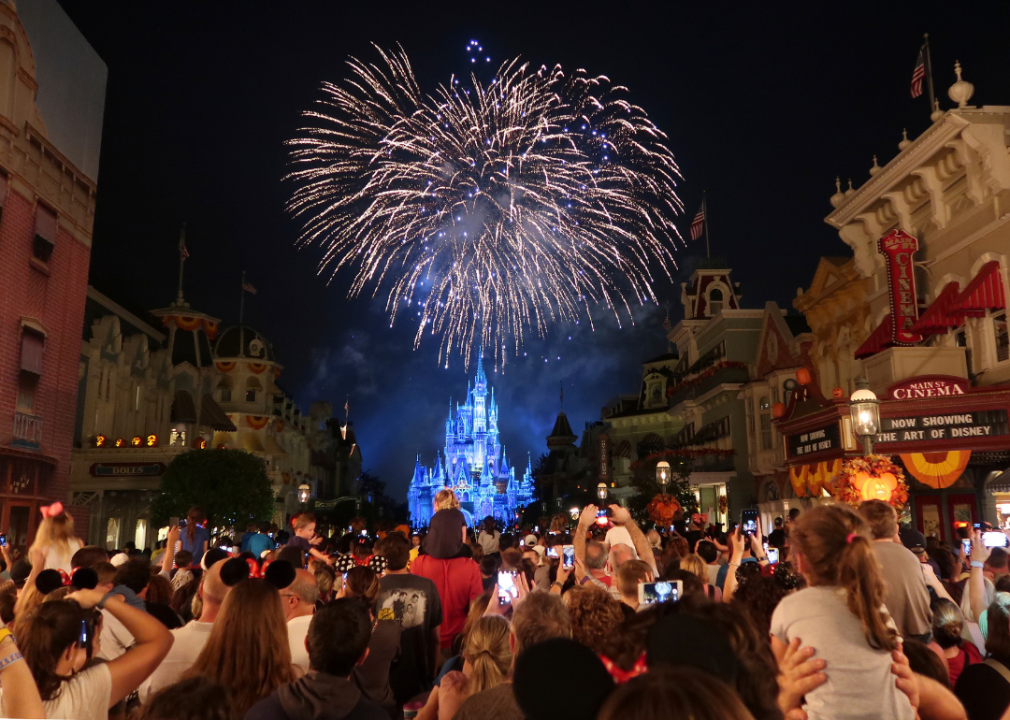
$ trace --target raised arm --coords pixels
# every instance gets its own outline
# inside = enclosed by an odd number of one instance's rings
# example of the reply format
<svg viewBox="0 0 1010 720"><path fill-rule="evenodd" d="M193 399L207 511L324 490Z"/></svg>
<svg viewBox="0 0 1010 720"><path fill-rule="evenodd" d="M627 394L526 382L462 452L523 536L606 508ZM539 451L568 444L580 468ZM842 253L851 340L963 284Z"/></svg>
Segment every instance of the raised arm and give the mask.
<svg viewBox="0 0 1010 720"><path fill-rule="evenodd" d="M647 563L653 571L654 575L658 575L654 554L652 548L644 534L635 522L627 508L615 504L610 506L612 514L612 522L618 526L624 526L629 532L636 552L641 560Z"/></svg>
<svg viewBox="0 0 1010 720"><path fill-rule="evenodd" d="M573 542L575 557L585 563L586 555L586 537L591 526L596 519L597 507L592 504L588 504L583 510L580 516L578 525L573 538Z"/></svg>
<svg viewBox="0 0 1010 720"><path fill-rule="evenodd" d="M135 639L135 644L129 651L107 664L112 680L110 704L114 704L127 697L147 679L160 664L171 648L174 638L161 622L145 612L130 606L116 596L109 595L105 600L104 608L125 626ZM68 595L67 599L76 601L85 609L96 607L107 596L100 590L81 590Z"/></svg>
<svg viewBox="0 0 1010 720"><path fill-rule="evenodd" d="M974 621L978 622L981 615L986 609L985 600L985 583L982 565L989 557L990 550L983 545L981 530L972 529L971 533L972 543L970 577L968 582L969 590L970 608L974 617Z"/></svg>
<svg viewBox="0 0 1010 720"><path fill-rule="evenodd" d="M160 573L163 576L170 579L176 552L176 545L179 539L180 529L178 525L169 528L164 555L162 562L162 569Z"/></svg>
<svg viewBox="0 0 1010 720"><path fill-rule="evenodd" d="M18 649L13 635L5 631L0 642L0 684L3 688L3 703L7 718L41 718L47 716L40 695L31 672Z"/></svg>
<svg viewBox="0 0 1010 720"><path fill-rule="evenodd" d="M737 586L736 571L740 566L742 562L744 547L744 539L740 534L740 526L737 526L732 533L728 537L729 544L732 550L723 590L723 602L730 602L735 592Z"/></svg>

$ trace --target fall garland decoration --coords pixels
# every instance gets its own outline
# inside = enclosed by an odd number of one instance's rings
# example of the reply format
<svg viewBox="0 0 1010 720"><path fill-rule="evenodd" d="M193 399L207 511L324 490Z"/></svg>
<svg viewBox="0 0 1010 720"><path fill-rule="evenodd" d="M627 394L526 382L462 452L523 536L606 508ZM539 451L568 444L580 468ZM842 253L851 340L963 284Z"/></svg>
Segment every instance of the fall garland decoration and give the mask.
<svg viewBox="0 0 1010 720"><path fill-rule="evenodd" d="M666 527L671 525L673 521L680 518L682 514L682 507L678 500L672 495L657 494L650 502L646 509L648 513L650 520L658 525Z"/></svg>
<svg viewBox="0 0 1010 720"><path fill-rule="evenodd" d="M842 464L841 471L831 481L834 490L832 494L836 499L857 508L863 501L875 499L883 500L900 511L909 501L909 488L901 467L894 463L888 455L870 455L846 459Z"/></svg>
<svg viewBox="0 0 1010 720"><path fill-rule="evenodd" d="M720 370L727 368L746 368L748 364L737 361L722 361L713 365L694 376L681 381L667 390L667 397L671 397L683 388L699 384L704 380L714 375Z"/></svg>

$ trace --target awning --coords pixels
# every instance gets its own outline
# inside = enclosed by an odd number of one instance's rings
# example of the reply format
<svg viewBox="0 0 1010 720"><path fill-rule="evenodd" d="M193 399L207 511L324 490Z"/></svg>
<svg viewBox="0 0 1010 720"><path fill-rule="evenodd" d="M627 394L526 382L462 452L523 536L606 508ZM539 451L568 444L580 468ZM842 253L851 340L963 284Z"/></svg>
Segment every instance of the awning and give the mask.
<svg viewBox="0 0 1010 720"><path fill-rule="evenodd" d="M265 452L264 447L259 438L255 433L247 432L242 435L242 445L245 450L253 452Z"/></svg>
<svg viewBox="0 0 1010 720"><path fill-rule="evenodd" d="M893 345L893 322L892 317L889 313L880 324L870 335L866 340L856 351L854 355L856 359L860 359L871 356L884 349Z"/></svg>
<svg viewBox="0 0 1010 720"><path fill-rule="evenodd" d="M613 453L613 457L630 458L631 452L631 446L629 441L623 440L618 444Z"/></svg>
<svg viewBox="0 0 1010 720"><path fill-rule="evenodd" d="M214 400L210 394L205 394L202 396L201 409L201 424L217 431L233 432L237 430L236 426L230 420L227 415Z"/></svg>
<svg viewBox="0 0 1010 720"><path fill-rule="evenodd" d="M947 334L949 327L955 327L961 324L961 318L951 313L952 306L960 294L960 284L956 281L951 281L943 288L929 307L912 327L914 331L924 335Z"/></svg>
<svg viewBox="0 0 1010 720"><path fill-rule="evenodd" d="M955 300L952 305L952 312L959 317L983 317L987 310L1004 309L1006 305L1002 279L1000 275L998 261L990 261L983 266L975 277Z"/></svg>
<svg viewBox="0 0 1010 720"><path fill-rule="evenodd" d="M658 444L662 444L662 438L658 434L654 433L649 433L643 438L642 442L647 443Z"/></svg>
<svg viewBox="0 0 1010 720"><path fill-rule="evenodd" d="M233 436L226 432L215 432L212 441L212 448L216 449L223 446L226 449L233 449Z"/></svg>
<svg viewBox="0 0 1010 720"><path fill-rule="evenodd" d="M176 390L170 416L171 423L196 423L197 419L197 415L192 395L187 390Z"/></svg>
<svg viewBox="0 0 1010 720"><path fill-rule="evenodd" d="M1010 493L1010 470L1006 470L996 476L986 484L986 491L989 493Z"/></svg>
<svg viewBox="0 0 1010 720"><path fill-rule="evenodd" d="M280 445L276 440L273 434L266 434L264 444L266 453L276 457L286 457L288 454Z"/></svg>
<svg viewBox="0 0 1010 720"><path fill-rule="evenodd" d="M34 234L53 244L55 243L58 225L57 215L54 212L38 204L36 208L36 212Z"/></svg>

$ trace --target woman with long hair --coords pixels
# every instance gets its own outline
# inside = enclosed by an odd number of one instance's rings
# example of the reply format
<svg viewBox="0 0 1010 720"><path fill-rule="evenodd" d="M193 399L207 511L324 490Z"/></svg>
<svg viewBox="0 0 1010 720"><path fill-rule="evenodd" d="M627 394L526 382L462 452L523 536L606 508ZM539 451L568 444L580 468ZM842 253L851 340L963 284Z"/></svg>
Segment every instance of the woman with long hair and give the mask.
<svg viewBox="0 0 1010 720"><path fill-rule="evenodd" d="M951 687L955 686L958 678L965 668L983 660L981 654L972 642L963 638L964 619L957 605L947 598L936 598L931 604L933 637L942 649L947 662L947 670Z"/></svg>
<svg viewBox="0 0 1010 720"><path fill-rule="evenodd" d="M184 531L180 533L180 549L192 553L192 561L195 566L199 566L201 560L209 545L209 531L207 527L207 517L201 508L194 506L188 510Z"/></svg>
<svg viewBox="0 0 1010 720"><path fill-rule="evenodd" d="M706 563L700 556L694 553L690 553L681 558L679 568L688 572L698 577L702 584L702 592L711 600L718 602L722 602L722 593L720 589L713 585L709 584L709 576Z"/></svg>
<svg viewBox="0 0 1010 720"><path fill-rule="evenodd" d="M108 717L109 708L130 695L161 663L173 643L173 637L160 622L146 613L128 605L117 596L107 596L103 590L79 590L68 595L66 599L42 603L26 618L19 639L19 646L34 679L49 718L73 718L81 720L103 720ZM103 607L133 635L135 644L130 651L112 661L83 669L95 650L98 607ZM3 708L3 716L8 717L7 708Z"/></svg>
<svg viewBox="0 0 1010 720"><path fill-rule="evenodd" d="M396 714L397 704L389 683L390 666L399 655L401 626L398 620L377 620L374 613L375 604L380 590L379 579L375 572L367 566L360 566L347 571L346 580L337 595L337 599L346 597L360 600L367 609L373 624L371 638L368 645L368 654L364 662L354 668L351 678L366 699L376 703L392 714Z"/></svg>
<svg viewBox="0 0 1010 720"><path fill-rule="evenodd" d="M893 652L899 648L898 632L884 606L885 582L873 549L871 536L865 520L848 506L837 504L817 507L803 513L793 526L790 535L790 543L797 568L807 581L808 587L782 599L772 616L771 629L772 650L781 664L791 643L798 640L816 651L816 657L826 662L828 682L806 693L805 709L810 720L878 717L882 720L912 720L916 713L908 698L896 685L892 672Z"/></svg>
<svg viewBox="0 0 1010 720"><path fill-rule="evenodd" d="M298 672L292 664L284 613L279 592L267 580L247 579L236 584L225 598L205 646L184 678L203 677L227 688L232 696L232 717L241 720L253 704L273 693L281 685L296 679Z"/></svg>
<svg viewBox="0 0 1010 720"><path fill-rule="evenodd" d="M56 502L51 505L42 507L41 511L43 518L37 529L35 538L29 550L30 556L33 551L41 551L45 558L43 569L53 569L62 570L69 575L71 574L71 558L84 544L75 536L73 518L64 511L62 503Z"/></svg>
<svg viewBox="0 0 1010 720"><path fill-rule="evenodd" d="M501 615L488 615L477 620L468 632L462 654L464 661L462 675L466 678L464 699L477 693L494 688L506 681L512 662L512 654L509 642L511 627L509 622ZM440 716L439 705L441 685L432 690L425 705L418 714L417 720L435 720Z"/></svg>

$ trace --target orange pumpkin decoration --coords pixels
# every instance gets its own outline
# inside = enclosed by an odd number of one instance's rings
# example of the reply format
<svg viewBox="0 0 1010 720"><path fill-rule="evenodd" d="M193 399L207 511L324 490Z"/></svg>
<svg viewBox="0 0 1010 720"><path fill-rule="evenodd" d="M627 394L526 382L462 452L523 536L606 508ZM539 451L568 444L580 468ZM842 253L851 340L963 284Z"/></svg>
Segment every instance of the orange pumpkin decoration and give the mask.
<svg viewBox="0 0 1010 720"><path fill-rule="evenodd" d="M796 374L796 378L797 382L801 385L809 385L812 381L810 371L806 368L802 367L797 370Z"/></svg>
<svg viewBox="0 0 1010 720"><path fill-rule="evenodd" d="M845 393L844 389L839 386L835 386L832 391L832 397L835 399L844 399Z"/></svg>
<svg viewBox="0 0 1010 720"><path fill-rule="evenodd" d="M897 485L897 478L891 473L886 472L878 476L871 476L865 473L859 473L856 477L854 484L859 491L861 496L865 500L881 500L888 503Z"/></svg>
<svg viewBox="0 0 1010 720"><path fill-rule="evenodd" d="M784 416L786 411L786 407L784 403L779 402L773 404L772 409L772 414L774 418L780 418Z"/></svg>

